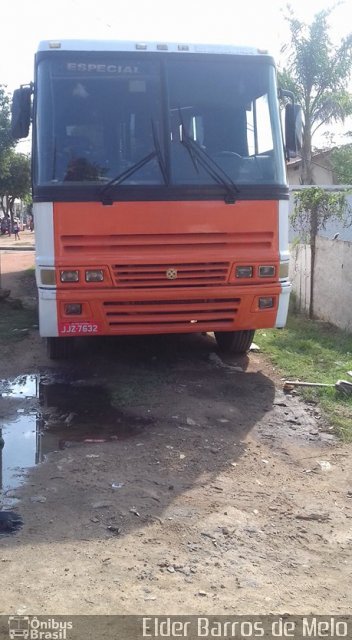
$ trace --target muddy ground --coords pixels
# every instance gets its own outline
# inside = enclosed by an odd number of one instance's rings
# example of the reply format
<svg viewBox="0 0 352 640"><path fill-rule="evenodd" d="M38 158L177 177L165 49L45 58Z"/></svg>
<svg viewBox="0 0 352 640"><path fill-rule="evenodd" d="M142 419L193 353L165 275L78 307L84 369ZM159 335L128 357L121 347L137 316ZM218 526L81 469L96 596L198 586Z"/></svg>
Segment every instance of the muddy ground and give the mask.
<svg viewBox="0 0 352 640"><path fill-rule="evenodd" d="M0 506L14 508L23 516L24 526L16 535L0 537L1 602L0 613L64 614L81 613L207 614L276 613L351 613L352 494L350 448L336 441L314 405L306 405L295 395L283 395L281 378L261 353L251 353L247 358L221 358L211 335L177 336L107 339L88 339L79 344L74 360L56 364L46 358L45 346L32 327L27 338L0 350L0 424L5 442L2 452L3 479ZM30 297L27 280L21 280L21 271L33 261L32 254L2 253L3 286L11 285L16 295Z"/></svg>

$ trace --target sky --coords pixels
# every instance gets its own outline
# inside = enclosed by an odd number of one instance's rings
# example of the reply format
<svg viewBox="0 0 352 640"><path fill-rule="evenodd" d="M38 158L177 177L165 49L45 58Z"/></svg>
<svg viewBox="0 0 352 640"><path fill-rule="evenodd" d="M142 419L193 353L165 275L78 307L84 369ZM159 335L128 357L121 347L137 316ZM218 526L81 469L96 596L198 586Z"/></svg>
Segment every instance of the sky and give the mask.
<svg viewBox="0 0 352 640"><path fill-rule="evenodd" d="M27 83L33 79L33 58L40 40L80 39L108 39L144 41L148 40L182 42L224 43L239 45L249 45L268 49L278 62L283 59L280 53L282 45L288 41L288 28L284 18L286 3L278 0L144 0L61 0L8 0L2 8L0 46L0 84L6 84L11 93L18 85ZM338 4L329 19L331 26L331 39L336 45L350 30L352 9L349 0L336 3L332 0L291 0L290 5L299 19L310 22L316 12ZM341 127L335 130L340 134L345 130Z"/></svg>

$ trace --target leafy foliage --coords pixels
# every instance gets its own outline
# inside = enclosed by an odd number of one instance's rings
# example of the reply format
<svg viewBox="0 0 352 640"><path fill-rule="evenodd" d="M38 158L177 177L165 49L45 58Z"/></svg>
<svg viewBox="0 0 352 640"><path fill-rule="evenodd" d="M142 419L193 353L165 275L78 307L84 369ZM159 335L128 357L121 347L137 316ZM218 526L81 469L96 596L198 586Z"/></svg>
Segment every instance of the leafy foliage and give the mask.
<svg viewBox="0 0 352 640"><path fill-rule="evenodd" d="M352 97L347 88L352 66L352 33L343 39L338 47L333 46L329 38L329 31L328 18L333 9L324 10L316 14L311 24L306 24L295 17L292 10L288 5L288 14L286 18L289 24L290 32L290 41L281 51L286 54L288 61L279 74L279 83L281 87L291 90L295 94L297 103L302 107L305 121L303 135L302 160L302 174L301 179L303 184L313 184L312 165L312 139L317 130L323 125L336 121L343 121L347 115L352 114Z"/></svg>
<svg viewBox="0 0 352 640"><path fill-rule="evenodd" d="M318 186L313 186L294 193L295 206L291 219L292 226L299 233L301 240L311 236L312 232L318 233L319 230L324 230L328 221L335 220L339 221L344 227L351 226L352 222L352 210L346 198L347 192L330 192Z"/></svg>
<svg viewBox="0 0 352 640"><path fill-rule="evenodd" d="M30 201L31 177L30 161L28 156L24 154L16 153L12 150L7 152L3 162L3 167L0 176L0 205L4 213L8 213L12 216L15 199L20 199L24 201Z"/></svg>
<svg viewBox="0 0 352 640"><path fill-rule="evenodd" d="M11 131L11 118L10 97L7 93L4 85L0 85L0 206L3 212L9 214L13 218L13 210L15 199L20 199L26 202L30 202L30 191L31 187L30 172L30 160L26 154L15 153L14 149L16 141L12 138Z"/></svg>
<svg viewBox="0 0 352 640"><path fill-rule="evenodd" d="M10 98L6 91L5 85L0 85L0 177L4 169L4 165L7 153L14 147L14 141L11 136L10 107Z"/></svg>
<svg viewBox="0 0 352 640"><path fill-rule="evenodd" d="M352 144L348 144L334 150L331 155L331 161L333 170L337 179L338 183L352 185Z"/></svg>

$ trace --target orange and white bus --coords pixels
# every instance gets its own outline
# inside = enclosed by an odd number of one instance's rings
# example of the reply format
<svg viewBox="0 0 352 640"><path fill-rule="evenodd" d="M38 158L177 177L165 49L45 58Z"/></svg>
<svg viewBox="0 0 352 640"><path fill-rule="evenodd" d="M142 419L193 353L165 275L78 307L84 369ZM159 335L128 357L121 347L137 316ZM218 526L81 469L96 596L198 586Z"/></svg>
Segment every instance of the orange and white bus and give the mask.
<svg viewBox="0 0 352 640"><path fill-rule="evenodd" d="M286 181L285 154L280 122L274 59L256 49L227 46L105 41L69 41L41 42L35 60L35 84L16 90L13 102L13 134L18 138L28 134L30 116L32 121L33 205L36 239L36 275L39 294L40 335L47 338L51 358L67 356L75 336L213 332L221 349L242 353L249 348L256 328L284 327L287 315L290 287L288 276L288 189Z"/></svg>

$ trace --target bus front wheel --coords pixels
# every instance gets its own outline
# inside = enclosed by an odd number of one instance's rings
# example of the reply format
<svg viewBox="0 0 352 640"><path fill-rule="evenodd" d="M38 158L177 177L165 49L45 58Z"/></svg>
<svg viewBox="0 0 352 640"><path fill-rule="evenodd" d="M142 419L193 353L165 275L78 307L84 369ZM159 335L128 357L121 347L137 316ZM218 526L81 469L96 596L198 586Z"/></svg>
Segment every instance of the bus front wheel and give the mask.
<svg viewBox="0 0 352 640"><path fill-rule="evenodd" d="M47 340L47 353L50 359L64 359L68 358L72 355L73 349L73 338L59 337L48 337Z"/></svg>
<svg viewBox="0 0 352 640"><path fill-rule="evenodd" d="M249 349L252 343L255 332L254 330L240 330L242 331L224 332L215 332L214 334L220 351L224 353L239 354L245 354Z"/></svg>

